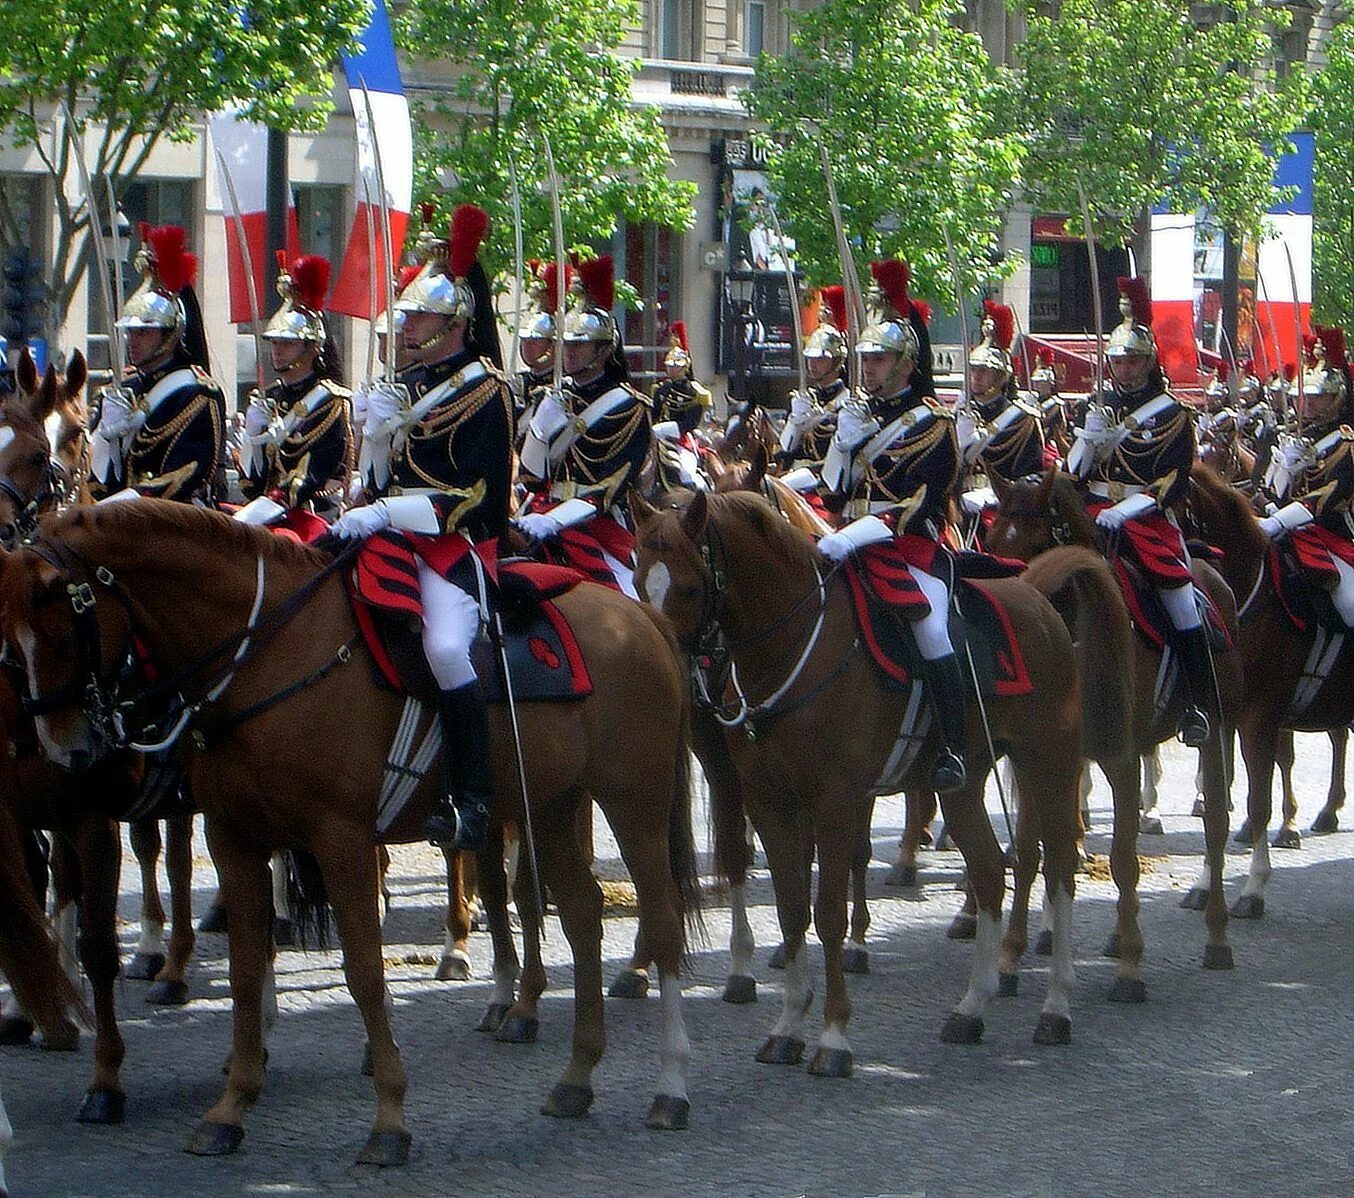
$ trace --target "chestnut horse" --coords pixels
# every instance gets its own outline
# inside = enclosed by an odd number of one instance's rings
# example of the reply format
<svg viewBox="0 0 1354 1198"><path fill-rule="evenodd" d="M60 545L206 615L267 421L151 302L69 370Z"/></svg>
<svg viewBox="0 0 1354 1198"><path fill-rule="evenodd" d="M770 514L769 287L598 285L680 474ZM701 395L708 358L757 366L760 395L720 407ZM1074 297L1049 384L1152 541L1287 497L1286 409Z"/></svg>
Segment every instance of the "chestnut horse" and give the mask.
<svg viewBox="0 0 1354 1198"><path fill-rule="evenodd" d="M823 564L814 547L757 494L701 495L680 512L635 503L640 592L672 619L687 650L721 631L735 670L723 694L750 716L724 732L746 807L767 854L787 957L780 1017L757 1058L764 1063L798 1063L805 1048L803 1022L811 997L806 975L805 935L810 904L806 862L816 849L820 869L813 921L823 947L826 975L824 1027L809 1067L814 1075L849 1076L853 1060L846 1033L851 1008L842 968L849 866L874 787L898 736L910 696L886 689L880 673L859 646L860 634L845 578ZM994 741L1012 755L1033 820L1044 840L1046 882L1054 897L1054 952L1048 992L1035 1034L1040 1043L1063 1043L1070 1037L1071 905L1075 886L1077 806L1082 710L1070 636L1048 599L1017 578L983 584L1007 607L1035 685L1028 697L991 699L986 706ZM1013 972L1026 946L1027 895L1037 867L1034 854L1020 854L1010 927L1002 942L1003 859L981 799L989 762L976 708L968 724L969 784L943 800L947 824L965 856L981 910L970 986L941 1034L949 1042L974 1042L982 1036L984 1010L998 988L998 970ZM922 752L910 773L929 769L931 753ZM774 694L769 711L761 698Z"/></svg>
<svg viewBox="0 0 1354 1198"><path fill-rule="evenodd" d="M263 1078L262 1008L271 950L270 852L301 848L317 859L343 942L345 976L366 1028L377 1100L374 1127L359 1160L374 1164L403 1164L411 1145L403 1111L406 1076L390 1029L379 927L379 884L374 834L385 757L400 721L403 699L378 687L340 575L348 562L212 512L150 499L83 508L43 521L38 542L9 554L0 568L0 634L9 657L25 669L47 754L68 767L97 758L119 735L108 713L135 701L122 665L134 640L144 647L162 679L178 679L193 725L178 747L202 811L228 911L234 1037L225 1091L189 1139L189 1151L212 1156L235 1151L243 1138L243 1117L261 1093ZM687 792L687 684L671 631L656 614L604 588L582 583L555 601L575 632L595 690L574 703L520 703L518 712L541 876L557 904L575 963L575 1024L571 1060L543 1107L545 1114L579 1118L592 1103L591 1077L605 1044L601 987L601 894L571 830L581 795L591 793L610 821L640 898L641 936L659 966L662 1003L661 1070L649 1126L686 1126L689 1049L680 1002L686 923L699 917L699 892ZM507 711L496 706L492 712L497 817L520 821L524 814ZM426 777L393 831L414 840L441 778ZM299 728L323 751L310 751Z"/></svg>
<svg viewBox="0 0 1354 1198"><path fill-rule="evenodd" d="M1132 636L1128 667L1130 738L1116 746L1100 743L1094 729L1088 728L1086 756L1100 765L1111 785L1114 810L1110 866L1119 894L1116 928L1106 952L1119 958L1118 974L1109 996L1112 1001L1141 1002L1147 996L1141 976L1142 936L1137 922L1139 870L1137 848L1141 795L1140 759L1174 734L1180 706L1179 694L1158 705L1155 693L1162 655L1142 636ZM988 541L1006 554L1026 560L1045 557L1061 546L1076 546L1099 556L1097 530L1070 475L1054 469L1039 479L996 484L1001 504ZM1226 936L1227 912L1221 889L1227 827L1228 782L1224 754L1236 716L1242 676L1238 653L1218 652L1214 659L1223 721L1201 751L1204 785L1208 900L1201 904L1202 889L1187 904L1204 906L1208 935L1203 961L1207 968L1232 969L1233 955ZM1235 599L1221 577L1207 562L1195 561L1192 565L1196 585L1206 593L1230 629L1236 632ZM1075 628L1086 627L1089 618L1080 592L1070 590L1054 600ZM1130 617L1120 589L1105 567L1105 575L1112 587L1115 620L1127 631Z"/></svg>

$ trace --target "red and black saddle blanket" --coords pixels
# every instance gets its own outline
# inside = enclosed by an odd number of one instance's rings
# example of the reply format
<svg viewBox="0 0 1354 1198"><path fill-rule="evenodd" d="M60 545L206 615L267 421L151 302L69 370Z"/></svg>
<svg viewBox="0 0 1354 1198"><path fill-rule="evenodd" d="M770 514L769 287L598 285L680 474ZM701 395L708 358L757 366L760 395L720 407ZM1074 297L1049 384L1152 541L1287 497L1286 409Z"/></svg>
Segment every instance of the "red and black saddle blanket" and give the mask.
<svg viewBox="0 0 1354 1198"><path fill-rule="evenodd" d="M378 668L380 681L396 691L430 699L436 690L422 650L421 631L423 612L418 583L418 559L472 595L479 593L478 574L472 555L482 563L490 607L501 616L514 697L518 701L575 700L592 694L593 684L574 631L553 599L586 580L582 574L566 567L516 559L499 559L497 539L474 544L459 536L429 537L398 533L379 533L366 540L348 576L349 595L357 622ZM485 639L474 646L472 657L483 693L488 702L505 702L503 672L496 648Z"/></svg>
<svg viewBox="0 0 1354 1198"><path fill-rule="evenodd" d="M1288 619L1296 630L1304 633L1316 624L1336 633L1351 632L1329 598L1340 577L1334 559L1354 567L1354 540L1319 524L1309 524L1294 531L1280 544L1271 547L1267 564L1271 579Z"/></svg>
<svg viewBox="0 0 1354 1198"><path fill-rule="evenodd" d="M1157 651L1161 651L1173 633L1173 627L1154 586L1149 583L1146 571L1135 561L1118 554L1110 561L1135 629L1140 636ZM1223 651L1233 647L1232 636L1215 604L1203 589L1196 586L1195 591L1214 650Z"/></svg>
<svg viewBox="0 0 1354 1198"><path fill-rule="evenodd" d="M904 690L921 662L910 623L930 614L931 606L911 574L910 566L953 579L955 595L949 621L951 640L958 652L971 651L983 695L1004 697L1030 694L1032 683L1007 609L979 580L1018 576L1024 564L979 553L949 550L924 537L907 534L863 549L846 562L846 572L862 637L888 686Z"/></svg>
<svg viewBox="0 0 1354 1198"><path fill-rule="evenodd" d="M627 567L633 563L635 542L633 533L609 515L600 514L587 520L581 525L568 528L541 546L541 552L553 563L573 569L588 579L617 591L622 591L612 569L607 563L605 554ZM558 505L557 501L537 496L531 503L531 512L547 513Z"/></svg>
<svg viewBox="0 0 1354 1198"><path fill-rule="evenodd" d="M1152 511L1127 521L1117 532L1120 552L1131 557L1155 587L1170 589L1192 581L1183 538L1179 529L1159 510ZM1102 511L1114 505L1108 499L1088 497L1085 507L1092 520Z"/></svg>

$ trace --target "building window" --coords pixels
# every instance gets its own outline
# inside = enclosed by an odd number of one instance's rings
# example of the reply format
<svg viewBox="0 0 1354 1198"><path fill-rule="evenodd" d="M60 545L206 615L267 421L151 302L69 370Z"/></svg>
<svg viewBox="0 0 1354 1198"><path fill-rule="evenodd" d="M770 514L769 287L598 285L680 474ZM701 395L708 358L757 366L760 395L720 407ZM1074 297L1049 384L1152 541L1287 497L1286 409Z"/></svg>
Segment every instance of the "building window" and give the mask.
<svg viewBox="0 0 1354 1198"><path fill-rule="evenodd" d="M744 51L750 57L756 57L763 53L765 42L766 0L747 0L745 18Z"/></svg>
<svg viewBox="0 0 1354 1198"><path fill-rule="evenodd" d="M40 219L42 188L42 176L35 174L0 174L0 245L7 249L21 244L37 252L45 241L44 232Z"/></svg>
<svg viewBox="0 0 1354 1198"><path fill-rule="evenodd" d="M670 60L682 58L680 0L658 0L661 10L660 41L660 57Z"/></svg>

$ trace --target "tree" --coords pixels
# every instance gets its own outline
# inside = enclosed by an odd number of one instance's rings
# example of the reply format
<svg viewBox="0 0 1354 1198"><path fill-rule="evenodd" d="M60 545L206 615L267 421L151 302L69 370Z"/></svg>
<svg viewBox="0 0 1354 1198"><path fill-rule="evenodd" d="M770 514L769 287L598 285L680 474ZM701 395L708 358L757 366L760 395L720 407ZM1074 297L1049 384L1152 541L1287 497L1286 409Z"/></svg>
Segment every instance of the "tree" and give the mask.
<svg viewBox="0 0 1354 1198"><path fill-rule="evenodd" d="M1022 0L1028 30L1020 49L1019 123L1028 140L1024 187L1031 202L1046 211L1079 213L1079 187L1086 196L1100 234L1118 243L1146 230L1145 216L1158 201L1180 213L1206 208L1223 227L1239 237L1255 237L1274 198L1270 154L1296 126L1304 111L1306 84L1301 71L1278 79L1272 64L1274 30L1286 26L1289 15L1280 7L1257 0L1202 5L1183 0L1064 0L1051 6L1038 0Z"/></svg>
<svg viewBox="0 0 1354 1198"><path fill-rule="evenodd" d="M402 48L416 59L444 66L453 77L447 93L416 105L416 152L415 199L435 202L443 219L458 202L473 202L487 209L492 220L486 263L492 276L513 263L512 165L518 177L527 255L553 258L551 200L539 185L548 178L542 135L548 135L562 181L562 205L566 239L578 244L610 237L621 219L686 230L693 221L694 185L669 179L670 153L657 110L632 103L631 80L638 63L614 54L628 28L640 22L639 0L422 0L403 15L396 34Z"/></svg>
<svg viewBox="0 0 1354 1198"><path fill-rule="evenodd" d="M912 263L915 293L948 298L956 294L946 246L947 233L956 250L966 293L997 274L1002 216L1011 203L1023 153L1020 138L1009 130L1003 111L1011 83L1006 71L992 63L979 38L954 24L962 6L955 0L829 0L809 11L795 13L790 48L783 56L763 56L744 103L774 141L768 169L782 223L796 241L798 262L813 282L839 280L841 271L820 156L820 144L827 147L844 220L862 278L869 258L902 255Z"/></svg>
<svg viewBox="0 0 1354 1198"><path fill-rule="evenodd" d="M104 0L96 6L72 0L6 0L0 8L0 126L17 146L32 148L52 181L58 230L49 275L53 319L63 321L94 244L71 156L70 138L53 138L54 106L63 99L74 115L80 136L93 127L87 164L97 191L107 175L119 194L137 177L162 139L190 139L203 116L231 104L241 105L245 117L282 129L317 129L327 121L334 63L362 31L370 17L370 0L184 0ZM20 241L11 201L0 178L0 238L10 245ZM96 206L107 213L101 195Z"/></svg>
<svg viewBox="0 0 1354 1198"><path fill-rule="evenodd" d="M1354 25L1340 25L1334 30L1327 45L1328 66L1315 78L1311 125L1316 135L1313 236L1314 272L1313 315L1319 322L1354 328Z"/></svg>

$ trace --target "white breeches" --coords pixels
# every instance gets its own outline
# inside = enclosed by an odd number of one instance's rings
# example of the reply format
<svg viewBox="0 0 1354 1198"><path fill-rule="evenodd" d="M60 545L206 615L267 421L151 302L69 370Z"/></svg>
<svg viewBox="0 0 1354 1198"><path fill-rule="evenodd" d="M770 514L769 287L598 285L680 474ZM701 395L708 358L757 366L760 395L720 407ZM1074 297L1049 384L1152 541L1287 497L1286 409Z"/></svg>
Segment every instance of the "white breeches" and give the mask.
<svg viewBox="0 0 1354 1198"><path fill-rule="evenodd" d="M930 661L951 655L954 651L948 632L949 590L939 578L913 566L909 566L910 573L927 599L931 609L928 615L912 625L918 647L924 660Z"/></svg>
<svg viewBox="0 0 1354 1198"><path fill-rule="evenodd" d="M1330 558L1339 575L1339 579L1335 588L1331 593L1332 602L1348 628L1354 628L1354 568L1333 553Z"/></svg>
<svg viewBox="0 0 1354 1198"><path fill-rule="evenodd" d="M1193 584L1187 583L1177 587L1159 590L1158 595L1175 629L1184 632L1200 627L1201 622Z"/></svg>
<svg viewBox="0 0 1354 1198"><path fill-rule="evenodd" d="M479 629L479 604L470 594L441 577L420 558L417 562L423 617L422 642L431 671L440 690L453 690L473 682L477 678L470 659L470 648Z"/></svg>

